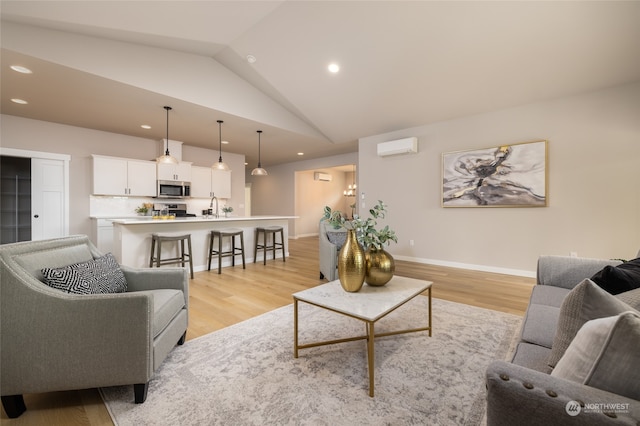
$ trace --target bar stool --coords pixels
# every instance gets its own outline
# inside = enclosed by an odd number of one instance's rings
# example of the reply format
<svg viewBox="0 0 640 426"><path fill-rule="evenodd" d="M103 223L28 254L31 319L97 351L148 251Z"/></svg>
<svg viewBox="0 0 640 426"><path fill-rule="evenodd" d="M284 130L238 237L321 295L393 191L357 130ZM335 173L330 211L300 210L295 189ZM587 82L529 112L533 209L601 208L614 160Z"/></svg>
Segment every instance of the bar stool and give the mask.
<svg viewBox="0 0 640 426"><path fill-rule="evenodd" d="M276 257L276 249L279 247L282 251L282 255L283 263L285 260L285 248L283 226L269 226L267 227L256 227L256 234L254 252L254 264L257 260L257 253L259 249L263 249L263 264L265 264L266 266L267 250L272 250L274 261ZM268 245L267 235L272 235L272 244ZM276 242L276 234L280 233L280 243ZM262 244L259 244L259 238L262 233Z"/></svg>
<svg viewBox="0 0 640 426"><path fill-rule="evenodd" d="M149 267L154 267L152 266L160 267L161 265L176 264L180 263L184 267L188 261L189 264L191 279L194 279L192 256L191 234L177 235L161 234L153 233L152 238ZM179 242L180 252L178 257L161 259L162 242ZM188 249L188 253L185 252L185 240L187 243ZM154 256L156 249L157 251Z"/></svg>
<svg viewBox="0 0 640 426"><path fill-rule="evenodd" d="M238 228L225 228L227 229L215 230L211 230L210 235L209 255L208 264L208 270L211 270L211 262L214 255L218 257L218 274L221 274L222 262L222 258L230 256L232 259L232 266L235 266L235 255L242 255L242 259L243 269L246 269L245 260L244 243L243 230ZM230 249L226 251L222 251L223 238L230 237ZM240 237L240 248L236 248L236 237ZM216 236L218 239L217 249L214 249L214 243Z"/></svg>

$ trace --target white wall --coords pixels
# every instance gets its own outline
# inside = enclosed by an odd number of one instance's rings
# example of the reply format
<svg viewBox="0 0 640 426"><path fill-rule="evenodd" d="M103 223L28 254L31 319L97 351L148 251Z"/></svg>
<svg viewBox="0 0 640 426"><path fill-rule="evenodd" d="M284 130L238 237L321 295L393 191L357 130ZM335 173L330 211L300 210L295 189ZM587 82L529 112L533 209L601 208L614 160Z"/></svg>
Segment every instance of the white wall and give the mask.
<svg viewBox="0 0 640 426"><path fill-rule="evenodd" d="M389 205L388 222L397 233L399 242L388 247L391 253L401 259L527 275L533 275L539 254L569 255L573 251L580 256L604 258L633 258L640 247L640 82L601 91L452 120L359 139L359 191L365 193L367 209L380 198ZM441 157L443 152L482 148L540 139L549 140L549 206L541 208L441 208ZM419 137L419 154L381 158L376 155L376 143L410 136Z"/></svg>
<svg viewBox="0 0 640 426"><path fill-rule="evenodd" d="M70 168L70 218L69 234L92 234L92 225L90 217L90 198L92 183L91 155L96 154L147 160L152 160L156 157L161 141L134 137L70 126L6 115L1 115L0 141L2 147L65 154L71 155ZM244 204L244 155L223 153L224 159L232 170L232 197L227 204L233 206L235 215L244 215L244 209L240 206ZM218 158L217 151L183 145L182 161L189 161L198 166L209 166ZM203 208L208 206L209 202L202 199ZM199 213L199 208L195 207L193 213Z"/></svg>

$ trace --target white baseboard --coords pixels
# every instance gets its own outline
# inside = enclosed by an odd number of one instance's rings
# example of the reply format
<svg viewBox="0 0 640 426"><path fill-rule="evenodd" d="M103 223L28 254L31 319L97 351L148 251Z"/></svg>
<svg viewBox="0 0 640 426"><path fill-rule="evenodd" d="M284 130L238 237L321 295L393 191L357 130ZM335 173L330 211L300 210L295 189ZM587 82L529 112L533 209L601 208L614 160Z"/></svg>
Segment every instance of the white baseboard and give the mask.
<svg viewBox="0 0 640 426"><path fill-rule="evenodd" d="M400 256L394 255L395 259L419 263L463 269L494 273L525 277L532 278L536 278L536 271L531 271L506 268L482 265L470 264L456 262L431 259L417 258L405 256Z"/></svg>

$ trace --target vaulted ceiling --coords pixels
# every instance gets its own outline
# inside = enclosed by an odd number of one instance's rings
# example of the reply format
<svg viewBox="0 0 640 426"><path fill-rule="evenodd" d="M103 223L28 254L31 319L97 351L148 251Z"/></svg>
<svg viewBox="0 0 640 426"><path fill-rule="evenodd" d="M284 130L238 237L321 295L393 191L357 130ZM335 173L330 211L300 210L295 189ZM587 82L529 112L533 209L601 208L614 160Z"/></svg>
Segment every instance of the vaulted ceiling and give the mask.
<svg viewBox="0 0 640 426"><path fill-rule="evenodd" d="M257 163L257 129L262 129L262 166L357 151L357 138L584 92L640 80L640 2L605 2L299 1L1 1L2 28L2 113L158 140L166 136L164 104L172 106L170 138L194 146L218 148L217 120L224 120L223 139L230 141L222 150L246 155L250 168ZM19 74L8 68L15 63L32 69L33 74ZM331 74L326 67L335 61L341 69ZM27 105L12 104L11 98L26 99Z"/></svg>

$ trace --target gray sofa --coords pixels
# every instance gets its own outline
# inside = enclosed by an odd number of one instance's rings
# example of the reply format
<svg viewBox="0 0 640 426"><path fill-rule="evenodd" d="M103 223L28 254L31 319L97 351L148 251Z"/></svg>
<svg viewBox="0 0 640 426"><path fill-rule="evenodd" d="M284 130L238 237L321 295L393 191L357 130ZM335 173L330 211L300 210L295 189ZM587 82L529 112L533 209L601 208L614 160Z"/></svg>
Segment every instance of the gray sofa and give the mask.
<svg viewBox="0 0 640 426"><path fill-rule="evenodd" d="M533 290L521 330L520 339L512 356L511 362L495 361L489 366L486 373L487 395L487 426L528 425L600 425L605 424L640 425L640 401L575 382L552 376L548 360L556 332L562 303L568 293L586 278L590 278L606 265L617 265L619 261L556 256L543 256L538 259L537 284ZM627 412L614 413L605 409L601 412L585 410L574 416L568 415L567 404L574 400L581 404L610 403L629 404Z"/></svg>
<svg viewBox="0 0 640 426"><path fill-rule="evenodd" d="M0 246L0 387L3 406L8 417L16 417L26 411L23 394L134 384L135 403L144 403L150 378L175 345L184 343L188 320L188 277L186 268L136 269L121 266L127 285L126 292L107 294L71 294L49 286L43 282L42 268L58 268L82 262L89 262L102 256L86 236L72 236L57 239L11 244Z"/></svg>

